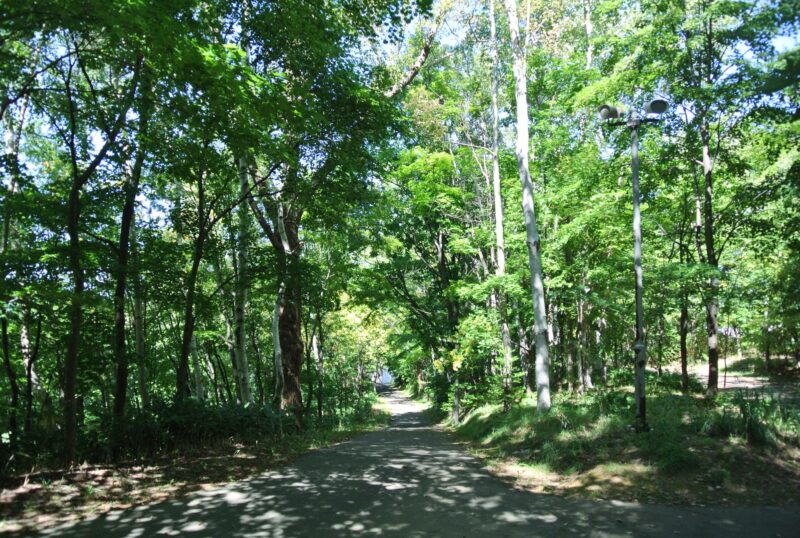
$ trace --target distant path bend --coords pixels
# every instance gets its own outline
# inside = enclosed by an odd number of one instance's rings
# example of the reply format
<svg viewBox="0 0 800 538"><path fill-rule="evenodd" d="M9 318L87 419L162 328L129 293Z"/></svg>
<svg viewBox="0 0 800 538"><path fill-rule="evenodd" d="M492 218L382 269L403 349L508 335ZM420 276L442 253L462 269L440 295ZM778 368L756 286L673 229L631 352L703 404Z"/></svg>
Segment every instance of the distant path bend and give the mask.
<svg viewBox="0 0 800 538"><path fill-rule="evenodd" d="M334 536L463 537L608 536L697 536L788 537L800 535L800 510L789 508L726 508L674 507L574 500L517 490L487 472L477 460L451 441L448 435L425 421L421 407L394 390L384 395L393 415L391 427L337 445L306 454L287 467L211 491L200 492L171 501L113 513L69 526L47 530L42 536L150 537L175 535L205 537L329 537Z"/></svg>

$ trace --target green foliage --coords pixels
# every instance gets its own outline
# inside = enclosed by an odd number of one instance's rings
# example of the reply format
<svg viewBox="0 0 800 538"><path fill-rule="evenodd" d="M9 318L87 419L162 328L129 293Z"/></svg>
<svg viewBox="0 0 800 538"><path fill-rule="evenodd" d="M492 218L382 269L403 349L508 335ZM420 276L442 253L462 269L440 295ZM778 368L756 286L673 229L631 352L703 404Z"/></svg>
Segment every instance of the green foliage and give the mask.
<svg viewBox="0 0 800 538"><path fill-rule="evenodd" d="M663 372L660 376L656 372L648 371L647 384L651 389L657 393L661 392L674 393L682 391L682 383L681 374L674 372ZM622 368L618 369L613 369L608 372L608 382L611 387L632 386L634 373L630 368ZM689 394L701 394L705 389L699 381L693 376L689 376Z"/></svg>
<svg viewBox="0 0 800 538"><path fill-rule="evenodd" d="M431 0L268 0L245 3L228 0L157 1L5 1L0 29L0 116L6 146L0 159L0 303L9 334L0 389L1 461L7 468L52 459L63 447L65 387L75 381L79 455L86 458L141 457L232 440L251 443L303 425L321 428L366 417L373 394L372 376L388 367L398 383L430 398L441 412L471 413L463 432L564 471L615 458L624 442L667 475L698 464L697 454L679 443L699 431L771 445L797 438L797 418L785 403L747 394L708 407L694 398L704 389L694 378L682 397L682 379L665 369L684 352L696 361L707 353L706 306L719 304L719 352L771 357L770 376L795 379L787 360L800 354L800 139L797 44L779 51L798 26L794 2L678 1L532 3L529 20L538 22L527 55L530 151L545 289L554 409L549 416L530 415L526 397L535 389L529 257L511 127L515 117L506 20L498 20L498 66L493 66L486 9L456 1L444 26L460 30L430 42L422 25L399 46L407 22L435 11ZM600 125L593 111L603 101L638 110L653 95L671 101L662 121L639 129L645 310L652 433L631 435L633 298L631 260L630 131ZM275 353L279 345L299 413L290 420L268 404L288 397L276 393ZM76 312L81 315L75 380L66 378L65 344ZM395 100L384 93L423 50L427 63ZM121 259L123 208L132 191L135 204L129 259ZM78 185L78 231L68 231L66 202ZM492 132L491 92L495 67L500 130ZM497 133L500 182L495 200L492 140ZM126 316L121 345L113 327L121 305ZM504 224L504 275L499 262L498 219ZM760 374L766 361L751 358L738 364ZM712 262L702 242L716 241L718 259ZM503 367L509 350L511 387L505 386ZM712 230L702 231L703 216L713 208ZM704 145L714 170L701 170ZM278 293L278 339L271 331ZM505 415L495 405L514 404ZM254 401L246 406L245 384Z"/></svg>
<svg viewBox="0 0 800 538"><path fill-rule="evenodd" d="M512 456L532 465L541 465L550 470L561 473L576 473L589 471L597 466L616 463L630 463L639 458L666 476L697 470L702 464L694 439L696 432L695 421L702 419L706 412L705 406L691 397L673 395L671 390L660 389L650 394L651 422L652 430L646 433L636 433L631 426L633 410L632 394L617 387L581 396L559 394L551 413L544 415L536 414L534 402L524 402L505 413L498 405L481 407L468 416L465 422L456 428L458 435L498 456Z"/></svg>
<svg viewBox="0 0 800 538"><path fill-rule="evenodd" d="M774 446L780 442L787 442L800 447L800 411L795 404L783 402L780 397L757 390L736 390L731 397L722 400L719 407L703 425L702 431L712 435L724 437L734 435L742 437L753 445Z"/></svg>
<svg viewBox="0 0 800 538"><path fill-rule="evenodd" d="M0 399L3 472L13 472L33 461L56 462L56 454L71 445L57 439L74 426L79 457L93 459L155 455L235 439L245 442L274 436L286 419L267 404L288 396L274 393L272 314L280 282L291 286L283 302L300 304L287 332L287 313L280 321L285 364L302 386L291 388L306 407L289 429L318 423L320 428L364 416L374 395L370 376L387 361L386 336L376 321L367 335L358 331L369 323L370 310L338 312L348 283L369 240L358 225L378 198L372 183L385 145L399 128L397 103L382 96L389 82L384 71L359 52L367 45L403 37L400 25L431 13L429 0L369 0L232 2L44 2L32 9L28 2L5 2L0 27L0 117L3 129L0 260L0 302L9 324ZM76 373L64 366L66 334L77 335ZM67 201L78 195L77 231L67 228ZM278 235L278 219L293 238L288 254ZM318 364L311 357L311 338L317 338ZM76 399L68 402L65 387L75 384ZM122 211L134 201L132 220ZM118 244L129 231L128 246Z"/></svg>

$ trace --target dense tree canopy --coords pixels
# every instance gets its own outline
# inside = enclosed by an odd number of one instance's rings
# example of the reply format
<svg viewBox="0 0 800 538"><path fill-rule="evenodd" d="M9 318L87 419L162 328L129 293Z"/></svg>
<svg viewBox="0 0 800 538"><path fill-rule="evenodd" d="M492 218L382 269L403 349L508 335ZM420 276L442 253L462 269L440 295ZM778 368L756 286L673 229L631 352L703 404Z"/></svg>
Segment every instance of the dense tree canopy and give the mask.
<svg viewBox="0 0 800 538"><path fill-rule="evenodd" d="M680 360L688 391L687 362L707 361L709 396L718 391L718 360L738 348L772 359L800 354L800 118L798 106L798 5L792 0L753 2L719 0L412 1L408 0L2 1L0 24L0 109L5 149L0 165L2 376L0 398L3 466L19 469L43 462L111 459L150 454L194 440L201 425L237 412L273 433L300 429L362 412L383 369L459 416L481 404L501 402L505 410L538 391L538 410L547 413L551 393L584 392L608 384L611 371L632 371L634 328L630 129L610 127L596 117L597 106L609 102L641 117L645 103L656 96L670 102L666 114L638 130L641 178L645 346L654 371Z"/></svg>

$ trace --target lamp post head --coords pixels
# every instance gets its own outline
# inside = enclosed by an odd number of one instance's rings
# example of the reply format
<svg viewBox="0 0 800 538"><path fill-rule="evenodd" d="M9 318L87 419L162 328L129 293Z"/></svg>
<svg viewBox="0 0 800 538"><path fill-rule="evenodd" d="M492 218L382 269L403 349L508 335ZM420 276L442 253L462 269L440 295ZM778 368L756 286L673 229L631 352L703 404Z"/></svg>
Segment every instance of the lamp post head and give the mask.
<svg viewBox="0 0 800 538"><path fill-rule="evenodd" d="M598 111L598 115L601 120L606 120L618 118L622 115L622 111L620 108L610 105L604 104L599 107Z"/></svg>
<svg viewBox="0 0 800 538"><path fill-rule="evenodd" d="M644 111L648 114L663 114L668 109L669 105L667 101L660 99L654 99L647 104Z"/></svg>

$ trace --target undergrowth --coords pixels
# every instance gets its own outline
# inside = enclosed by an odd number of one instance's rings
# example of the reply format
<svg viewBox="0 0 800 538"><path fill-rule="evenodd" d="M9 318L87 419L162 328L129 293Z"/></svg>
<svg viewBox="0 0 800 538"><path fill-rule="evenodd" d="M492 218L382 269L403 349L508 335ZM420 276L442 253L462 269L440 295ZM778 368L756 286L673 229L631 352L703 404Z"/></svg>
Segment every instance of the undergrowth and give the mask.
<svg viewBox="0 0 800 538"><path fill-rule="evenodd" d="M788 405L778 396L759 390L740 390L720 397L718 404L702 427L702 432L720 437L735 436L741 437L753 445L774 446L784 443L800 446L800 411L796 406Z"/></svg>
<svg viewBox="0 0 800 538"><path fill-rule="evenodd" d="M566 474L586 471L598 465L639 462L652 467L665 476L718 465L708 454L722 443L740 442L775 448L782 444L800 445L800 411L776 398L753 391L720 396L714 401L701 396L702 388L695 380L688 395L680 392L680 375L667 373L648 379L648 422L651 429L646 433L634 433L634 402L628 372L612 372L609 376L609 386L593 390L583 395L563 392L555 395L551 412L537 415L534 400L524 400L504 413L501 405L486 405L476 408L454 429L459 437L497 457L508 457L541 466L550 471Z"/></svg>
<svg viewBox="0 0 800 538"><path fill-rule="evenodd" d="M270 406L250 405L246 406L236 405L215 406L195 399L189 399L179 404L168 402L155 402L145 410L133 410L126 418L124 426L121 460L144 460L172 454L193 454L226 446L260 444L289 440L299 436L324 439L331 432L365 429L388 421L388 412L375 409L378 396L369 393L358 405L319 417L314 414L305 415L299 428L293 415L287 412L278 412ZM5 464L0 471L0 476L37 469L56 467L63 437L57 429L44 432L33 432L14 455L0 454ZM80 432L79 461L101 463L110 461L112 452L112 424L110 415L88 417Z"/></svg>

